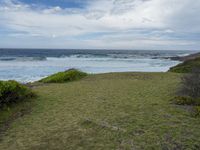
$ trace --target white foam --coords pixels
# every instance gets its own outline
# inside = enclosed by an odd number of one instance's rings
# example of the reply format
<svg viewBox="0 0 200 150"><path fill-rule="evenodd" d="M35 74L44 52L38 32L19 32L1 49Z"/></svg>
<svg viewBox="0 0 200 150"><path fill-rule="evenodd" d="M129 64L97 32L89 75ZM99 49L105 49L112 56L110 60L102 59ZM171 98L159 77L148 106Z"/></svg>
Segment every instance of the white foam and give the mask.
<svg viewBox="0 0 200 150"><path fill-rule="evenodd" d="M163 72L167 71L170 67L175 65L180 62L163 59L140 58L140 59L133 58L129 58L99 57L83 57L72 56L68 57L49 57L44 61L35 61L26 59L25 61L19 59L11 61L0 61L0 80L16 80L20 82L26 83L27 82L36 81L44 77L57 72L66 70L70 68L76 68L89 73L96 73L119 72L130 72L134 71L139 72Z"/></svg>

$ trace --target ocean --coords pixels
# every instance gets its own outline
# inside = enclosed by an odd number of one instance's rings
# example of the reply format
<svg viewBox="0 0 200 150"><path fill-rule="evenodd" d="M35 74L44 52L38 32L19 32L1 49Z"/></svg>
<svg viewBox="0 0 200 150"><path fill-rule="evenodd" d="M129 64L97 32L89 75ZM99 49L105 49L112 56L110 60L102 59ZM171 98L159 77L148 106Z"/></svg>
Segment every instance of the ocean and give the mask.
<svg viewBox="0 0 200 150"><path fill-rule="evenodd" d="M120 72L165 72L171 67L181 62L178 61L173 61L169 59L164 59L164 57L178 56L182 56L190 54L196 51L169 51L137 50L74 50L46 49L0 49L0 80L15 80L24 83L36 81L51 74L61 71L64 71L71 68L75 68L88 73L97 73Z"/></svg>

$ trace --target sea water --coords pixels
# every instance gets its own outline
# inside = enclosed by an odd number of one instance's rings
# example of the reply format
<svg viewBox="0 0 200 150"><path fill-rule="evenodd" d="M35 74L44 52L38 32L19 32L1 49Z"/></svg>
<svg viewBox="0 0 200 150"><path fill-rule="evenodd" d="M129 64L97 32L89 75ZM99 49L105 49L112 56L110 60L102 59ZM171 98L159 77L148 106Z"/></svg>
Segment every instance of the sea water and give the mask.
<svg viewBox="0 0 200 150"><path fill-rule="evenodd" d="M75 50L45 49L0 49L0 80L16 80L23 83L36 81L51 74L61 71L64 71L71 68L75 68L88 73L97 73L120 72L165 72L171 67L181 62L178 61L174 61L165 58L169 57L178 56L182 56L187 55L195 51L170 51L136 50Z"/></svg>

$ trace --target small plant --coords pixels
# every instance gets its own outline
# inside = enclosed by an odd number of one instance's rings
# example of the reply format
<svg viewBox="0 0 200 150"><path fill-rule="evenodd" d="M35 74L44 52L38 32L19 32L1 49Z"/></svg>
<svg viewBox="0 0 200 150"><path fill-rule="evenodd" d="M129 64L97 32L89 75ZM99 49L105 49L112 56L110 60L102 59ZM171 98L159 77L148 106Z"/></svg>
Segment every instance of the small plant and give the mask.
<svg viewBox="0 0 200 150"><path fill-rule="evenodd" d="M57 73L45 78L40 80L39 82L46 83L63 83L77 80L81 79L86 76L87 76L87 73L85 73L75 69L72 69L62 72Z"/></svg>
<svg viewBox="0 0 200 150"><path fill-rule="evenodd" d="M173 100L174 103L178 105L194 105L195 103L195 99L194 99L190 97L176 96Z"/></svg>
<svg viewBox="0 0 200 150"><path fill-rule="evenodd" d="M176 104L179 105L187 105L200 106L200 98L193 98L186 96L178 96L174 97L172 101Z"/></svg>
<svg viewBox="0 0 200 150"><path fill-rule="evenodd" d="M200 116L200 106L196 106L194 109L194 116Z"/></svg>
<svg viewBox="0 0 200 150"><path fill-rule="evenodd" d="M13 103L15 103L22 100L30 98L35 96L35 94L27 87L15 81L0 81L0 107L4 106L2 105L7 105Z"/></svg>

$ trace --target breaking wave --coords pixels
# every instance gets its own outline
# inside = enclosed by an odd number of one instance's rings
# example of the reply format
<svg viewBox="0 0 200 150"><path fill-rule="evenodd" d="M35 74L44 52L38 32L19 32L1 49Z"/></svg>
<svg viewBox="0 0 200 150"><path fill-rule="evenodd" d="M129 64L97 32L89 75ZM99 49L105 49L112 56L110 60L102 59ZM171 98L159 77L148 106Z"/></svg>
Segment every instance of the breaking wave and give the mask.
<svg viewBox="0 0 200 150"><path fill-rule="evenodd" d="M164 57L179 56L188 55L190 52L178 51L126 51L120 50L122 51L88 50L37 50L39 49L31 50L25 50L13 49L11 50L7 49L1 50L0 48L0 80L16 80L24 83L38 80L44 77L57 72L66 70L70 68L76 68L89 73L96 73L119 72L128 72L132 71L143 72L162 72L166 71L171 67L179 63L181 63L177 61L173 61L168 59L163 59Z"/></svg>

